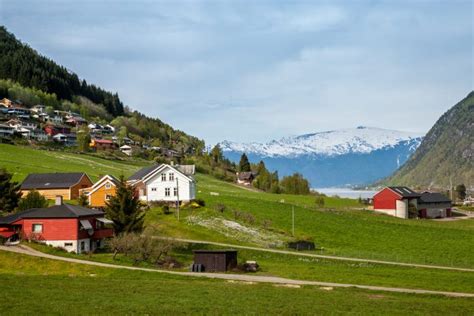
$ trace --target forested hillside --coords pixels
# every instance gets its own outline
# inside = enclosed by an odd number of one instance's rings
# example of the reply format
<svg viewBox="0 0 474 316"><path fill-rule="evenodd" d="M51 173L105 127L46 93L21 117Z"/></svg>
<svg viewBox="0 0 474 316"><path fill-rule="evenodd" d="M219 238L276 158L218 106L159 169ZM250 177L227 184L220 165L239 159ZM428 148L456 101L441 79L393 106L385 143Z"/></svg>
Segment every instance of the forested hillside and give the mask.
<svg viewBox="0 0 474 316"><path fill-rule="evenodd" d="M204 150L204 141L176 129L156 118L150 118L139 112L130 110L121 102L117 93L112 93L104 90L79 78L77 74L70 72L66 68L43 56L17 39L2 26L0 26L0 99L5 97L14 100L18 100L28 107L38 104L42 104L48 106L49 111L56 110L70 111L79 113L90 122L103 123L111 123L118 129L121 136L126 136L140 143L174 149L180 152L195 152Z"/></svg>
<svg viewBox="0 0 474 316"><path fill-rule="evenodd" d="M418 148L405 165L385 182L389 184L399 184L420 186L427 187L439 187L448 188L451 182L454 185L463 183L467 186L474 186L474 91L445 113L435 124L428 133Z"/></svg>
<svg viewBox="0 0 474 316"><path fill-rule="evenodd" d="M113 94L94 85L86 83L86 80L80 80L76 74L69 71L64 67L57 64L53 61L39 54L27 45L17 40L14 35L8 32L5 27L0 26L0 78L8 78L18 82L24 86L33 87L46 92L56 94L58 98L73 101L73 97L78 95L85 96L93 102L98 104L102 104L109 113L113 115L122 115L124 112L124 107L117 93Z"/></svg>

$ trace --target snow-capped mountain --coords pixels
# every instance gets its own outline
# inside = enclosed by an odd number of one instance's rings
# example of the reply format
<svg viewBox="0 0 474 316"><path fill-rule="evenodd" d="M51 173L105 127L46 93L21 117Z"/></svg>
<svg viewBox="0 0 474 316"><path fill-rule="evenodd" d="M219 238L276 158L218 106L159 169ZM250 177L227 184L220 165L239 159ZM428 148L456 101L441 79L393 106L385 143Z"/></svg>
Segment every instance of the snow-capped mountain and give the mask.
<svg viewBox="0 0 474 316"><path fill-rule="evenodd" d="M270 169L279 171L280 175L286 175L295 172L303 173L311 182L312 186L336 186L367 183L390 174L403 164L419 145L422 139L422 135L412 133L361 126L356 128L352 128L308 134L274 140L267 143L238 143L224 140L220 145L226 157L237 162L244 151L252 162L263 160Z"/></svg>

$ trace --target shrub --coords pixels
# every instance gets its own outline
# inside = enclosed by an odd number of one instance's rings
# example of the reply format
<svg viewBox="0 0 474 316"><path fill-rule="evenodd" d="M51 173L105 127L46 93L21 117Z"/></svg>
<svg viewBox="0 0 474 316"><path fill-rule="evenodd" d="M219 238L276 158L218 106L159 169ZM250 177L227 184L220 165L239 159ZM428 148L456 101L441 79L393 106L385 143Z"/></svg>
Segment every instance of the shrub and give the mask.
<svg viewBox="0 0 474 316"><path fill-rule="evenodd" d="M202 199L195 199L194 202L196 202L199 206L204 207L206 204L204 200Z"/></svg>
<svg viewBox="0 0 474 316"><path fill-rule="evenodd" d="M171 213L170 209L168 205L163 205L161 208L163 213L167 215L170 214L171 214Z"/></svg>
<svg viewBox="0 0 474 316"><path fill-rule="evenodd" d="M325 201L324 197L320 196L318 196L317 198L316 196L315 202L318 207L324 207L325 203Z"/></svg>
<svg viewBox="0 0 474 316"><path fill-rule="evenodd" d="M44 208L48 206L48 202L47 199L38 192L34 190L31 190L25 197L21 199L18 205L18 209L21 211L33 208Z"/></svg>
<svg viewBox="0 0 474 316"><path fill-rule="evenodd" d="M224 204L220 203L217 203L215 207L216 211L223 213L225 211L226 207Z"/></svg>

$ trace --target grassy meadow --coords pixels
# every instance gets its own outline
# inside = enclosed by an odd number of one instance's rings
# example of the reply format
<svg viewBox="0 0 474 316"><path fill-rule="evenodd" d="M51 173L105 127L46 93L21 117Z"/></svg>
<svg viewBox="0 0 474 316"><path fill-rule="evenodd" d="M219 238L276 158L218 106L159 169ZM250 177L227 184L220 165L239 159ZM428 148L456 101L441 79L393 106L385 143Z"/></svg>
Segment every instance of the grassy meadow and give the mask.
<svg viewBox="0 0 474 316"><path fill-rule="evenodd" d="M367 291L350 288L322 288L314 286L303 286L298 288L243 282L234 282L168 275L157 273L111 269L68 263L4 252L0 252L0 277L3 287L9 290L0 292L2 313L19 315L34 314L101 314L105 315L120 314L171 314L175 315L188 314L209 314L218 315L241 314L280 314L284 315L321 314L338 314L345 313L371 315L389 314L398 315L429 315L464 314L474 308L474 300L430 295L418 295Z"/></svg>
<svg viewBox="0 0 474 316"><path fill-rule="evenodd" d="M474 220L465 220L446 222L423 220L406 220L378 214L363 209L357 200L326 197L324 207L316 207L314 196L278 195L253 191L197 173L197 195L206 201L206 207L198 209L185 209L181 211L181 219L178 223L175 215L164 215L159 208L152 208L147 215L147 224L157 224L161 235L195 239L252 245L271 246L277 240L285 242L294 238L310 238L319 246L318 253L362 258L465 267L474 267L474 253L471 248L474 243ZM108 173L118 176L123 173L126 177L148 162L111 161L89 155L34 150L29 148L0 144L0 167L5 167L14 174L16 180L21 181L29 172L82 171L86 172L94 179L98 179L99 175ZM222 225L223 221L236 222L245 228L252 228L268 240L260 241L254 240L252 231L247 234L236 234L232 231L226 231ZM291 211L293 207L295 211L295 237L291 236ZM235 210L252 216L252 221L235 217ZM216 205L225 205L223 213L216 210ZM222 221L210 226L210 222Z"/></svg>

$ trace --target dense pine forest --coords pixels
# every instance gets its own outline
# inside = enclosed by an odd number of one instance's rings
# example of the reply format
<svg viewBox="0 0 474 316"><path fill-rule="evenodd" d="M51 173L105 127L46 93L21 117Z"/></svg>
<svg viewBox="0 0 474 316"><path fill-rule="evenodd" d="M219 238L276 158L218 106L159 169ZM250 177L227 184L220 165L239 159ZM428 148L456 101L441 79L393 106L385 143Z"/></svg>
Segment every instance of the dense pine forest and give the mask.
<svg viewBox="0 0 474 316"><path fill-rule="evenodd" d="M73 101L73 97L79 95L86 97L95 103L102 104L109 113L115 116L124 114L124 106L120 100L117 93L114 94L106 91L81 79L75 74L51 60L39 54L27 45L17 40L14 35L8 32L5 27L1 26L0 29L0 62L0 78L9 78L19 83L24 86L36 88L45 92L56 94L58 98Z"/></svg>

